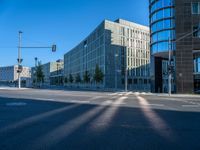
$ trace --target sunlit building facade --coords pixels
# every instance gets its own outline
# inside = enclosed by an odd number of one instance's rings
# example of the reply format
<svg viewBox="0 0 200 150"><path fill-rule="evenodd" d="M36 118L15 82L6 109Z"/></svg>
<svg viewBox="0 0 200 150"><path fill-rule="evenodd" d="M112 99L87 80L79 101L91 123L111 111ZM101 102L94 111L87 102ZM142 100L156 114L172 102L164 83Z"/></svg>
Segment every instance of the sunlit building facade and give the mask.
<svg viewBox="0 0 200 150"><path fill-rule="evenodd" d="M119 19L114 21L105 20L87 37L74 48L68 52L64 56L64 75L69 78L70 73L75 79L77 74L80 74L82 81L85 71L88 71L90 75L90 83L89 83L91 87L96 85L93 77L97 63L104 75L104 79L100 86L104 88L111 88L124 89L125 85L125 70L127 70L127 81L129 90L150 90L149 73L150 53L149 46L150 42L149 33L149 27L137 24L126 20ZM85 85L82 83L83 87Z"/></svg>
<svg viewBox="0 0 200 150"><path fill-rule="evenodd" d="M151 70L150 74L151 78L151 88L152 92L168 92L168 74L169 66L168 68L169 53L171 57L172 75L172 92L179 93L192 93L196 91L200 90L200 79L199 75L200 63L200 59L199 55L200 45L199 32L196 30L199 28L200 16L200 0L149 0L150 6L150 19L151 53Z"/></svg>

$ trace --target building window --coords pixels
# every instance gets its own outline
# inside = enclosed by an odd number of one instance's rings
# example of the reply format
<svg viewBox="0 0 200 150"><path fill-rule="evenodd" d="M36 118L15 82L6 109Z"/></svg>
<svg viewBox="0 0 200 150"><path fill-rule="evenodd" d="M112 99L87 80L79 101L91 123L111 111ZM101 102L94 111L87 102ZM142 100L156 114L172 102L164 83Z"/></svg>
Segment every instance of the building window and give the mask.
<svg viewBox="0 0 200 150"><path fill-rule="evenodd" d="M194 73L200 73L200 56L196 56L194 59Z"/></svg>
<svg viewBox="0 0 200 150"><path fill-rule="evenodd" d="M192 14L200 14L200 9L199 11L200 7L199 9L200 6L199 3L195 2L193 3L192 4Z"/></svg>

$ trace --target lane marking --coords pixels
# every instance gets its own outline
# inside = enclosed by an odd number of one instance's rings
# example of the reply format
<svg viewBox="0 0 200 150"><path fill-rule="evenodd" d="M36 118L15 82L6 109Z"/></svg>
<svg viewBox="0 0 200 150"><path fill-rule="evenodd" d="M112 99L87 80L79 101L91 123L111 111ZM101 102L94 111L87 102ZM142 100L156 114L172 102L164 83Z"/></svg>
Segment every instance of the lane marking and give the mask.
<svg viewBox="0 0 200 150"><path fill-rule="evenodd" d="M71 100L68 102L75 103L90 103L90 101L78 100Z"/></svg>
<svg viewBox="0 0 200 150"><path fill-rule="evenodd" d="M182 105L182 107L200 107L200 105Z"/></svg>
<svg viewBox="0 0 200 150"><path fill-rule="evenodd" d="M158 106L163 107L165 105L163 104L152 104L148 103L150 104L144 104L144 106Z"/></svg>

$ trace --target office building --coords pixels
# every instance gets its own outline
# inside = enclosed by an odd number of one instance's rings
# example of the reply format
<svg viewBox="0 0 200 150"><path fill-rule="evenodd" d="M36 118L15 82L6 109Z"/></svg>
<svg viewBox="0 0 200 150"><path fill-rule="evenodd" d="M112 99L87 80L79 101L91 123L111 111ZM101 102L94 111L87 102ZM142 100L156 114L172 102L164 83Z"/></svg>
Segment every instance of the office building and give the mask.
<svg viewBox="0 0 200 150"><path fill-rule="evenodd" d="M2 84L5 83L10 83L10 84L15 82L15 84L17 80L18 82L18 75L17 71L18 69L18 65L13 65L15 66L10 66L0 67L0 81ZM21 77L22 82L23 80L24 86L26 83L24 82L29 82L29 80L31 77L31 69L28 67L23 67L22 71L20 75Z"/></svg>
<svg viewBox="0 0 200 150"><path fill-rule="evenodd" d="M45 64L42 64L42 70L44 77L44 81L42 85L44 86L57 85L62 85L63 83L62 78L63 80L63 68L64 68L63 64L63 60L60 59L55 62L49 62ZM33 67L32 70L32 81L37 80L36 76L35 75L35 67Z"/></svg>
<svg viewBox="0 0 200 150"><path fill-rule="evenodd" d="M200 90L200 33L197 29L199 28L200 22L200 0L150 0L150 21L151 43L151 70L152 92L168 92L168 72L171 71L172 73L172 92L177 93L192 93L196 91ZM169 53L171 58L171 63L169 63Z"/></svg>
<svg viewBox="0 0 200 150"><path fill-rule="evenodd" d="M81 84L83 86L95 87L123 89L125 88L125 81L127 81L127 86L129 90L150 90L149 77L149 72L150 50L149 46L150 42L149 33L149 28L145 26L134 23L126 20L119 19L114 21L105 20L87 37L71 50L64 55L64 74L65 78L69 78L70 74L75 80L77 74L80 75L82 81ZM94 80L93 76L94 77L96 65L98 65L104 75L103 82L97 84ZM89 73L90 81L85 85L83 76L85 75L85 71Z"/></svg>

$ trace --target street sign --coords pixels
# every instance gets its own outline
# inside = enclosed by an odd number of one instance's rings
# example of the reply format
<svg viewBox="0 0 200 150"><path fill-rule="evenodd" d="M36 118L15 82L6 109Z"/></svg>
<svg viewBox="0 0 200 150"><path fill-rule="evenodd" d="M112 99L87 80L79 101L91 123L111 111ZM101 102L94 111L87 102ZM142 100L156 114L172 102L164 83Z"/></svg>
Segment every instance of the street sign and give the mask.
<svg viewBox="0 0 200 150"><path fill-rule="evenodd" d="M18 57L17 61L18 63L22 63L23 59L19 59Z"/></svg>

